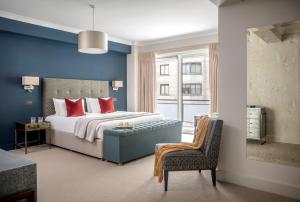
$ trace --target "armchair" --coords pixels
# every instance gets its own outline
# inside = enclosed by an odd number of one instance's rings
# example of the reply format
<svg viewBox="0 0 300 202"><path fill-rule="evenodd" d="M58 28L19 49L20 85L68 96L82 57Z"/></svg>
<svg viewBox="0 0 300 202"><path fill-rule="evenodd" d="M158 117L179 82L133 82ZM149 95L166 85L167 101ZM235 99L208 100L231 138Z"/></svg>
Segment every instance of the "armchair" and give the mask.
<svg viewBox="0 0 300 202"><path fill-rule="evenodd" d="M213 120L210 124L208 128L207 134L205 138L205 142L199 150L187 150L171 152L166 154L163 167L164 171L164 176L165 192L168 188L168 175L169 171L176 171L199 170L200 174L202 170L211 170L212 181L214 186L216 186L216 169L218 162L219 151L220 145L221 137L223 122L222 120Z"/></svg>

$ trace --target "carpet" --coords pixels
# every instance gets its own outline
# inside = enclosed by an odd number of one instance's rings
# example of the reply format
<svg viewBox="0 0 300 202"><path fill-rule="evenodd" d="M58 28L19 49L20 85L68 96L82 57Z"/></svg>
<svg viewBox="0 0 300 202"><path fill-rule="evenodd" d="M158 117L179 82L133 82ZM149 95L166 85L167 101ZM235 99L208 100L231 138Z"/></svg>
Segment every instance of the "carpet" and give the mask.
<svg viewBox="0 0 300 202"><path fill-rule="evenodd" d="M34 161L37 163L38 188L38 202L112 202L116 201L133 202L150 202L163 201L178 202L201 201L205 202L224 201L232 202L249 201L263 202L268 201L277 202L281 201L290 202L297 201L277 195L243 187L223 182L217 182L217 186L213 188L210 175L210 171L204 171L200 175L198 171L178 172L170 172L169 177L169 191L164 193L163 184L157 182L157 178L153 178L153 167L154 155L150 156L133 161L123 165L119 165L101 160L57 147L49 148L41 146L36 147L31 147L27 156L22 149L11 151L14 153Z"/></svg>

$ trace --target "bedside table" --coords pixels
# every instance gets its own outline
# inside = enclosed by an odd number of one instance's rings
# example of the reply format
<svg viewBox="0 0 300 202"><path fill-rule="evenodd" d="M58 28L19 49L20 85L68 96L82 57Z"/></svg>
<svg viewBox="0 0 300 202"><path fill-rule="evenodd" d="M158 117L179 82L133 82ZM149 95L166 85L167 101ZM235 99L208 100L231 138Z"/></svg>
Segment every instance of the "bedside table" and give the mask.
<svg viewBox="0 0 300 202"><path fill-rule="evenodd" d="M15 135L15 148L19 147L21 148L25 148L25 154L27 154L27 150L29 142L30 143L39 142L40 144L41 136L41 131L44 130L50 129L50 125L51 126L49 122L38 123L34 124L18 122L16 122ZM38 140L28 141L28 134L34 131L38 131ZM18 142L18 138L19 132L23 132L24 134L24 142ZM50 149L51 147L51 134L49 137L49 142L48 144ZM46 130L45 132L45 137L46 135Z"/></svg>

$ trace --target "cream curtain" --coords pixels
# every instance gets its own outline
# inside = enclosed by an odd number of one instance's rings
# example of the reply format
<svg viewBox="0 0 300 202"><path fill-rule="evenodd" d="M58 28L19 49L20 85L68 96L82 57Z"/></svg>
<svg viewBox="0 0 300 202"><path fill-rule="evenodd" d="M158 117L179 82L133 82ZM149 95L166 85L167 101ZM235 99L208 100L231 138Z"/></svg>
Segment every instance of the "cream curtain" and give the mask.
<svg viewBox="0 0 300 202"><path fill-rule="evenodd" d="M217 92L218 80L219 59L219 45L216 43L212 43L214 44L209 44L209 82L210 86L211 102L211 113L215 113L218 112L218 96Z"/></svg>
<svg viewBox="0 0 300 202"><path fill-rule="evenodd" d="M138 60L138 73L139 101L139 108L138 106L139 111L148 112L155 112L155 108L156 104L155 105L156 84L156 78L155 59L155 55L152 51L147 53L139 53Z"/></svg>

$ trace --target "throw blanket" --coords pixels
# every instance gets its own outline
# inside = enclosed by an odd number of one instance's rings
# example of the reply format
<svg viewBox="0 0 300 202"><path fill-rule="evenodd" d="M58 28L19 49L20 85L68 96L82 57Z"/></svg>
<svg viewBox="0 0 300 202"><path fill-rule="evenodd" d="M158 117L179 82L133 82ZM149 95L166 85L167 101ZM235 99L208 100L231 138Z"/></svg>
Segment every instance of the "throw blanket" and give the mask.
<svg viewBox="0 0 300 202"><path fill-rule="evenodd" d="M202 145L204 141L208 128L211 118L207 117L203 117L198 121L197 126L196 135L195 139L193 143L178 143L162 145L157 151L155 158L154 171L154 176L158 176L158 181L162 183L163 177L163 163L165 155L171 152L176 151L191 149L199 149Z"/></svg>
<svg viewBox="0 0 300 202"><path fill-rule="evenodd" d="M140 117L145 116L151 116L154 114L152 113L129 113L131 114L125 113L127 114L121 114L123 115L118 114L114 116L104 117L98 117L82 118L78 120L77 121L75 125L74 134L77 138L85 139L90 142L93 142L95 138L97 135L97 129L100 124L105 122L117 120L131 119Z"/></svg>

